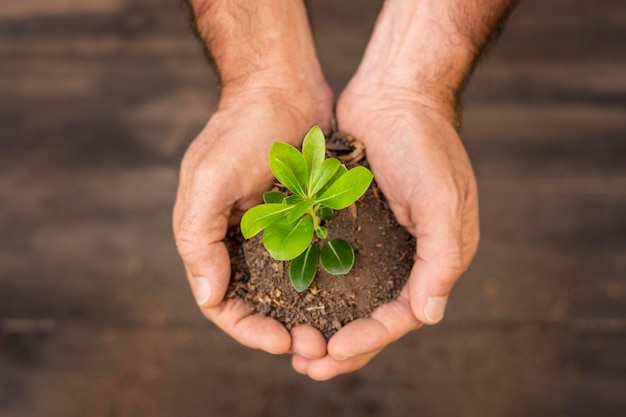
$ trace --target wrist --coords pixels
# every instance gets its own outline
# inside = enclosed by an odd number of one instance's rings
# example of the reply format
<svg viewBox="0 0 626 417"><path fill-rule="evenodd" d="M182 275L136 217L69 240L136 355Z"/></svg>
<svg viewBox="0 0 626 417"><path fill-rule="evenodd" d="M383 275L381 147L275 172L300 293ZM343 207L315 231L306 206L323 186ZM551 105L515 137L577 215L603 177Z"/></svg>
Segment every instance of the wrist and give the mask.
<svg viewBox="0 0 626 417"><path fill-rule="evenodd" d="M198 31L213 59L223 88L237 87L246 85L252 88L272 82L276 87L280 86L283 80L301 82L312 79L317 82L322 81L321 69L317 58L306 11L302 0L257 0L253 2L246 0L188 0L192 3Z"/></svg>
<svg viewBox="0 0 626 417"><path fill-rule="evenodd" d="M188 0L192 5L198 33L209 51L220 78L221 89L219 110L238 109L259 104L271 109L273 103L276 108L304 115L298 119L311 120L311 125L317 123L323 126L329 126L332 115L332 93L326 82L317 58L305 8L301 0L257 0L253 2L246 0Z"/></svg>
<svg viewBox="0 0 626 417"><path fill-rule="evenodd" d="M355 76L363 84L370 85L375 89L387 88L403 95L407 93L422 96L433 102L453 105L457 91L467 70L471 64L472 54L470 47L442 16L441 0L426 0L422 1L406 0L388 0L384 4L362 62Z"/></svg>
<svg viewBox="0 0 626 417"><path fill-rule="evenodd" d="M307 89L296 86L291 87L287 83L277 87L271 83L266 83L259 79L253 85L247 84L238 85L222 91L218 107L219 112L244 108L264 108L268 119L271 119L278 115L282 115L285 111L291 114L291 121L302 128L304 133L314 125L318 125L325 131L329 130L333 114L333 96L329 87L325 84L313 89ZM301 139L304 135L297 135Z"/></svg>
<svg viewBox="0 0 626 417"><path fill-rule="evenodd" d="M388 90L403 97L413 97L428 106L439 109L455 108L458 95L471 68L493 28L507 9L511 0L386 0L377 21L362 62L352 81L361 88L376 90Z"/></svg>
<svg viewBox="0 0 626 417"><path fill-rule="evenodd" d="M323 103L327 106L332 107L332 93L320 70L316 71L311 67L300 70L286 62L285 64L236 78L230 79L222 84L220 94L220 104L226 104L234 100L249 97L275 97L280 100L288 100L296 105L300 104L307 105L313 102Z"/></svg>

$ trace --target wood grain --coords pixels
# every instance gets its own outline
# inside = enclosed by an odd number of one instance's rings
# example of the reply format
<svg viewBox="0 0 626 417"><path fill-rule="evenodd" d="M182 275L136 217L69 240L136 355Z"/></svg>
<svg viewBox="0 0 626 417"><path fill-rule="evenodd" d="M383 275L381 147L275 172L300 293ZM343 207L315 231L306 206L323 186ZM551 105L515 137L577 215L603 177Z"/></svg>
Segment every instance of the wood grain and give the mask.
<svg viewBox="0 0 626 417"><path fill-rule="evenodd" d="M192 300L171 236L170 218L180 158L190 140L201 129L217 102L215 80L189 30L186 13L175 0L45 2L34 0L0 4L0 385L0 414L4 417L69 416L395 416L418 415L456 416L619 417L626 415L626 48L626 9L622 1L528 0L520 4L499 44L481 63L465 96L463 138L474 163L481 192L482 244L474 264L454 289L444 323L412 333L391 346L363 370L320 385L304 379L290 369L289 360L242 348L203 319ZM310 5L319 51L329 82L338 93L356 67L381 3L317 1Z"/></svg>

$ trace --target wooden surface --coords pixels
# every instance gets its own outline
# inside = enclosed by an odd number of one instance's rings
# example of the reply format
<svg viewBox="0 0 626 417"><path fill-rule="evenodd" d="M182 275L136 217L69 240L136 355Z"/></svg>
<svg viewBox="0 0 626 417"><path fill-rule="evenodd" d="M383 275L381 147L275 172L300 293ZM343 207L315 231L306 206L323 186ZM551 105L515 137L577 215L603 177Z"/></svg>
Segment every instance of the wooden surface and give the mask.
<svg viewBox="0 0 626 417"><path fill-rule="evenodd" d="M0 413L1 417L112 416L388 416L533 417L586 416L623 417L626 413L626 47L626 6L622 0L526 0L519 6L497 48L482 62L467 93L463 138L475 165L481 193L482 245L473 265L454 290L444 323L415 332L389 347L362 371L319 384L293 373L288 359L242 348L202 318L191 297L171 238L170 217L181 154L211 113L216 101L214 80L193 37L188 32L186 15L176 0L0 1ZM339 91L357 65L379 6L379 1L311 1L320 57L333 88Z"/></svg>

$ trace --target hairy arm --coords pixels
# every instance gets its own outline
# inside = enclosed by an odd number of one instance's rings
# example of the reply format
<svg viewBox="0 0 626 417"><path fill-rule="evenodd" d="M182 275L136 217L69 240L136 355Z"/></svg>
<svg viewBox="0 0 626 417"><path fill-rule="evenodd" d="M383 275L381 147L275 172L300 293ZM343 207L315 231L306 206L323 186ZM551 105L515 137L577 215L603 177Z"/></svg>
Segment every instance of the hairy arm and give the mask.
<svg viewBox="0 0 626 417"><path fill-rule="evenodd" d="M477 59L488 44L499 33L503 22L517 2L513 0L387 0L384 5L356 77L366 77L365 83L374 89L384 86L393 87L418 97L453 121L459 94Z"/></svg>
<svg viewBox="0 0 626 417"><path fill-rule="evenodd" d="M301 1L293 0L260 0L256 1L234 0L186 0L192 10L197 34L204 44L217 70L224 93L238 92L256 88L278 87L284 86L286 81L300 86L300 90L315 87L325 82L316 56L305 7Z"/></svg>

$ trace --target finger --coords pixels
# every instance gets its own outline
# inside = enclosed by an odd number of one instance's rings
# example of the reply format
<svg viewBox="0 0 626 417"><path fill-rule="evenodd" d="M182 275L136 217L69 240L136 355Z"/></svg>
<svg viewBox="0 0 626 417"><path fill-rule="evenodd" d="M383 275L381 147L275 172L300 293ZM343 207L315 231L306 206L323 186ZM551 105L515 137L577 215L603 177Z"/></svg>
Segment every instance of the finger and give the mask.
<svg viewBox="0 0 626 417"><path fill-rule="evenodd" d="M308 364L311 362L311 359L300 355L293 355L292 360L292 366L294 370L298 373L303 375L307 375Z"/></svg>
<svg viewBox="0 0 626 417"><path fill-rule="evenodd" d="M413 314L407 295L409 291L405 288L398 299L377 308L368 318L358 319L346 325L329 340L328 347L328 352L331 357L337 360L343 360L381 350L386 346L411 331L418 328L422 325Z"/></svg>
<svg viewBox="0 0 626 417"><path fill-rule="evenodd" d="M201 181L194 181L186 193L179 192L174 210L174 230L177 248L183 261L188 278L198 304L207 307L215 307L221 302L227 289L230 278L230 264L229 255L223 240L227 231L230 209L218 210L225 205L225 201L220 201L214 196L222 194L211 190L210 183L206 184ZM204 187L197 185L201 183Z"/></svg>
<svg viewBox="0 0 626 417"><path fill-rule="evenodd" d="M289 352L291 345L291 337L288 331L277 321L271 318L254 313L252 307L242 300L229 300L214 308L201 308L204 315L226 333L241 344L254 349L259 349L274 354L283 354Z"/></svg>
<svg viewBox="0 0 626 417"><path fill-rule="evenodd" d="M206 268L207 274L204 276L192 273L189 267L185 265L186 275L197 303L199 307L210 308L214 306L218 306L222 301L229 285L230 274L230 264L229 255L225 245L221 242L216 242L208 247L207 251L213 259L210 266ZM214 271L210 273L209 269Z"/></svg>
<svg viewBox="0 0 626 417"><path fill-rule="evenodd" d="M298 325L291 329L291 341L292 339L291 351L294 355L301 356L310 359L318 359L324 357L327 352L327 344L325 339L321 333L316 329L307 325Z"/></svg>
<svg viewBox="0 0 626 417"><path fill-rule="evenodd" d="M417 246L416 261L412 269L408 282L411 304L415 316L425 324L435 324L442 320L450 291L465 269L462 238L463 232L462 214L463 208L463 199L454 192L449 192L432 199L425 210L419 214L416 228Z"/></svg>
<svg viewBox="0 0 626 417"><path fill-rule="evenodd" d="M342 374L349 373L361 368L369 362L374 357L380 352L376 351L366 354L357 356L343 361L339 361L327 355L323 358L314 360L305 358L301 356L295 355L292 359L292 366L297 373L308 375L312 380L322 381L330 379Z"/></svg>

